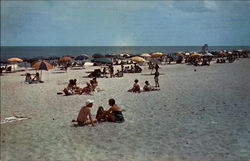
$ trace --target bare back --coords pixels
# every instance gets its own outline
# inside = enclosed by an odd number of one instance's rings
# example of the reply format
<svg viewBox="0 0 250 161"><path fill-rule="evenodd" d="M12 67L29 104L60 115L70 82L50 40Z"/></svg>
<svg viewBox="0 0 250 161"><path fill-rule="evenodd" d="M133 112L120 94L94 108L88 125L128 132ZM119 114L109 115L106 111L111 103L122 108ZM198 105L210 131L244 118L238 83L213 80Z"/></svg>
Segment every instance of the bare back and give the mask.
<svg viewBox="0 0 250 161"><path fill-rule="evenodd" d="M84 122L89 119L87 118L88 116L89 114L90 116L90 108L85 106L84 107L83 106L79 112L77 119L77 121Z"/></svg>

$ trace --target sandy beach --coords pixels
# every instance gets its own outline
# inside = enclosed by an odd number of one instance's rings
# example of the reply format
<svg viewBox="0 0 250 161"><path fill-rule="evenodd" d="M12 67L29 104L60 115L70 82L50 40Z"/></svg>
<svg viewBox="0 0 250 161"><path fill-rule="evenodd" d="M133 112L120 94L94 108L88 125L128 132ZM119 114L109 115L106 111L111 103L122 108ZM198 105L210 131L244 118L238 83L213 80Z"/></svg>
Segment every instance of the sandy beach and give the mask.
<svg viewBox="0 0 250 161"><path fill-rule="evenodd" d="M46 83L34 84L25 84L23 75L27 72L5 73L1 78L1 119L15 115L32 118L31 119L1 124L1 161L17 160L22 161L53 161L57 160L64 161L161 161L249 161L250 159L250 58L236 60L234 63L216 64L199 67L184 64L160 65L160 91L144 92L137 94L126 91L132 87L134 79L138 79L142 87L147 79L154 86L154 80L147 66L142 66L142 73L132 74L126 74L121 78L98 78L99 87L104 91L96 92L92 96L84 95L65 96L56 94L62 91L67 85L69 79L77 79L81 88L91 79L87 77L87 71L93 71L96 67L87 67L81 70L68 70L66 74L57 69L42 72L42 79ZM71 120L76 118L80 109L88 98L95 100L92 112L94 118L99 105L108 110L108 99L113 98L124 111L125 123L99 123L94 127L90 126L78 127L72 126ZM36 71L28 71L34 75Z"/></svg>

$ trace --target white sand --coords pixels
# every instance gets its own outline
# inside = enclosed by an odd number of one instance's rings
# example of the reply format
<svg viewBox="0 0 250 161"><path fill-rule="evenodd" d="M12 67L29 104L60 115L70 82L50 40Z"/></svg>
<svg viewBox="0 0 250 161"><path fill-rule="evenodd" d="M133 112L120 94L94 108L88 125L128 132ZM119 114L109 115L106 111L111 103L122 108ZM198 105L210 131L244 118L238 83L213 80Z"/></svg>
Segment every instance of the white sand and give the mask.
<svg viewBox="0 0 250 161"><path fill-rule="evenodd" d="M160 67L160 80L161 90L157 91L138 94L126 92L132 85L135 78L139 79L141 87L147 79L153 84L153 77L148 69L144 69L142 73L136 74L127 74L122 78L104 78L98 79L99 87L104 90L91 96L81 95L70 96L56 95L66 86L69 79L76 78L81 86L90 78L82 77L87 75L86 71L93 70L93 66L83 70L70 70L66 73L58 73L59 70L43 71L42 79L46 82L42 84L24 84L24 72L5 74L1 78L1 119L15 115L31 117L31 119L3 124L1 126L1 161L13 160L30 161L58 160L69 161L94 161L98 160L105 161L125 160L130 161L199 161L246 161L250 159L250 59L240 59L231 64L214 64L210 66L198 67L187 65L166 65ZM80 108L88 97L95 100L92 114L95 116L98 106L102 105L105 109L109 108L107 102L109 98L114 98L122 109L126 110L124 114L126 120L123 124L111 123L101 123L94 127L89 126L76 128L72 126L71 120L76 118ZM35 71L30 71L33 75Z"/></svg>

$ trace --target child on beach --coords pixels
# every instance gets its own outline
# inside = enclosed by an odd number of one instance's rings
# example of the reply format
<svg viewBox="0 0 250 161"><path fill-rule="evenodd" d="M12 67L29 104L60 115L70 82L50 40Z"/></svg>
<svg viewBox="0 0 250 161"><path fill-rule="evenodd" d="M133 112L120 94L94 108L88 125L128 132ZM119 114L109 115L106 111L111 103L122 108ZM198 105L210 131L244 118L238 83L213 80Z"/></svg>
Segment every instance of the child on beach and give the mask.
<svg viewBox="0 0 250 161"><path fill-rule="evenodd" d="M77 120L72 120L72 122L77 122L78 124L78 125L82 126L90 124L92 124L93 127L97 121L96 119L92 119L91 113L91 109L93 105L94 101L95 100L90 100L89 98L86 102L86 105L81 108L78 115Z"/></svg>
<svg viewBox="0 0 250 161"><path fill-rule="evenodd" d="M43 83L43 81L41 81L41 76L40 78L38 71L35 76L32 80L32 83Z"/></svg>
<svg viewBox="0 0 250 161"><path fill-rule="evenodd" d="M140 85L137 83L139 82L136 78L134 82L133 88L128 90L128 92L136 92L140 93L141 92Z"/></svg>
<svg viewBox="0 0 250 161"><path fill-rule="evenodd" d="M150 85L148 81L145 81L145 84L143 88L144 91L149 91L160 90L155 88L154 88Z"/></svg>
<svg viewBox="0 0 250 161"><path fill-rule="evenodd" d="M122 112L122 111L119 106L118 107L115 103L115 100L113 99L109 99L108 103L110 107L109 110L105 111L104 110L102 106L100 106L97 112L96 119L99 121L106 121L120 123L124 122L124 118Z"/></svg>
<svg viewBox="0 0 250 161"><path fill-rule="evenodd" d="M25 78L25 82L29 83L30 85L32 82L31 74L29 73L27 73Z"/></svg>

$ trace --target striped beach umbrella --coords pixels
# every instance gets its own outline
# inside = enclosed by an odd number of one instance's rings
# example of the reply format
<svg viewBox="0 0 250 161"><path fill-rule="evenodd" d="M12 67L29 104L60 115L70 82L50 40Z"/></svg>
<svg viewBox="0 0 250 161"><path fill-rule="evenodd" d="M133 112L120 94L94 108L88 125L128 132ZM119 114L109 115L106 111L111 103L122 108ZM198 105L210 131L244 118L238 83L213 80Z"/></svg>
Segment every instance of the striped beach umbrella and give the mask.
<svg viewBox="0 0 250 161"><path fill-rule="evenodd" d="M39 61L33 64L32 67L33 68L35 68L37 70L47 70L48 72L48 70L53 68L51 64L43 60L41 61Z"/></svg>
<svg viewBox="0 0 250 161"><path fill-rule="evenodd" d="M42 74L42 70L47 70L48 72L48 70L53 68L51 64L43 60L41 61L39 61L33 64L32 67L33 68L35 68L37 70L41 70L41 76Z"/></svg>

